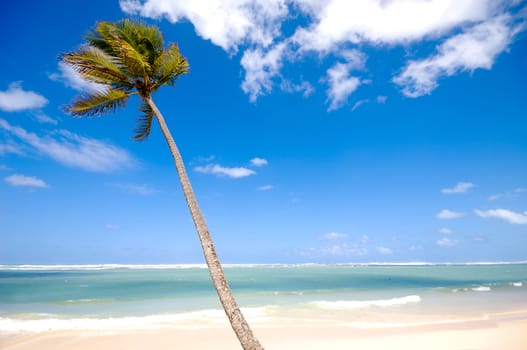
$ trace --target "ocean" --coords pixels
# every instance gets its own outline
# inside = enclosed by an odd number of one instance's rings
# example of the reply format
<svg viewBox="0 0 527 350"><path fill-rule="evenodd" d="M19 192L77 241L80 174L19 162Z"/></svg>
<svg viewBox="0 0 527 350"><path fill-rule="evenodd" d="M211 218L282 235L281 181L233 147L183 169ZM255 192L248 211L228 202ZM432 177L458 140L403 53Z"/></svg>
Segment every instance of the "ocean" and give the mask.
<svg viewBox="0 0 527 350"><path fill-rule="evenodd" d="M250 323L272 320L276 324L291 322L335 322L352 327L391 327L486 319L489 314L507 314L527 310L527 263L433 264L350 264L328 265L311 264L289 265L225 265L225 272L238 302ZM207 269L202 265L96 265L58 266L0 265L0 332L36 332L77 329L96 330L173 327L191 327L198 323L212 326L224 324L226 320L210 280Z"/></svg>

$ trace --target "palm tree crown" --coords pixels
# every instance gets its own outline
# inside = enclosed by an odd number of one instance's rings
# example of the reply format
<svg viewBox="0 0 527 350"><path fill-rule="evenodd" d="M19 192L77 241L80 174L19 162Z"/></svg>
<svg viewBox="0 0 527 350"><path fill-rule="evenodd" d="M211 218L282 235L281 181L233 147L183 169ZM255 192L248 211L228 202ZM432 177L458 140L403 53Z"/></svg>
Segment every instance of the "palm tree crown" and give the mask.
<svg viewBox="0 0 527 350"><path fill-rule="evenodd" d="M86 80L104 86L104 90L81 95L72 102L67 108L67 112L75 116L93 116L113 112L126 104L128 98L132 95L138 94L143 101L140 107L142 114L139 118L134 139L139 140L145 140L149 135L154 113L151 107L146 101L153 92L163 85L173 85L179 76L188 72L189 66L187 61L181 54L177 45L172 43L165 49L163 36L156 26L150 26L125 19L115 23L107 22L99 22L93 31L89 32L85 38L87 43L75 52L61 55L63 62L69 65Z"/></svg>

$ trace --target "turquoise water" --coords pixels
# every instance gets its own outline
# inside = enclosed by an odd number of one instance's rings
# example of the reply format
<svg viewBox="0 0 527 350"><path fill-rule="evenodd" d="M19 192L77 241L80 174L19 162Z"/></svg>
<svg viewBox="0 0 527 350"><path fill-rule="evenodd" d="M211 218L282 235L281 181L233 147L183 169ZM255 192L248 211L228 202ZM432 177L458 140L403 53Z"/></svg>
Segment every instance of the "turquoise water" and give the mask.
<svg viewBox="0 0 527 350"><path fill-rule="evenodd" d="M240 306L249 312L256 309L258 316L280 316L302 315L308 317L321 317L346 318L353 311L384 313L430 314L500 312L527 310L527 264L490 264L486 265L423 265L419 266L375 265L305 265L227 266L225 271ZM206 269L199 266L0 266L0 331L12 329L14 319L20 329L33 327L30 321L51 319L55 320L88 319L94 320L175 315L193 315L197 312L208 312L221 309Z"/></svg>

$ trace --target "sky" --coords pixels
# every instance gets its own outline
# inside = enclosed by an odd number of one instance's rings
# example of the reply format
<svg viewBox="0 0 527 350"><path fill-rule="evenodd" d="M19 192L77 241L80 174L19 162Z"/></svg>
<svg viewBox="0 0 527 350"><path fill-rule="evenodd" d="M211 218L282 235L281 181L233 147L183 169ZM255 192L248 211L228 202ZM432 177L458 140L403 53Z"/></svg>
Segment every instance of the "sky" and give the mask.
<svg viewBox="0 0 527 350"><path fill-rule="evenodd" d="M131 139L139 112L136 99L116 113L94 118L72 118L62 108L76 96L96 89L59 62L60 53L75 51L83 42L83 35L99 21L116 21L127 17L159 27L167 44L175 41L190 64L190 73L179 78L174 87L161 88L154 97L179 146L196 195L223 263L303 263L527 261L527 1L517 0L179 0L82 0L4 1L1 6L0 95L0 264L91 264L108 263L141 264L200 263L204 260L168 148L156 124L146 142Z"/></svg>

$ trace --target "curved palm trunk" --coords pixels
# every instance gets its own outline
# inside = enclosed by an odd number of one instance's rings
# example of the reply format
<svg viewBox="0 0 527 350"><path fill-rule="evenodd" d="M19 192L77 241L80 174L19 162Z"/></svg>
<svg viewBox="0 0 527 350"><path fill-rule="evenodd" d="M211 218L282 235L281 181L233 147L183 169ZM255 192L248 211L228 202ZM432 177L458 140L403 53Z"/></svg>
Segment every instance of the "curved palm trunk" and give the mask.
<svg viewBox="0 0 527 350"><path fill-rule="evenodd" d="M196 199L184 166L182 158L165 121L162 115L150 96L146 101L152 109L157 119L170 150L176 167L181 185L199 237L202 247L204 255L213 283L223 307L232 327L244 350L262 350L264 349L254 335L239 308L231 290L216 252L211 236Z"/></svg>

